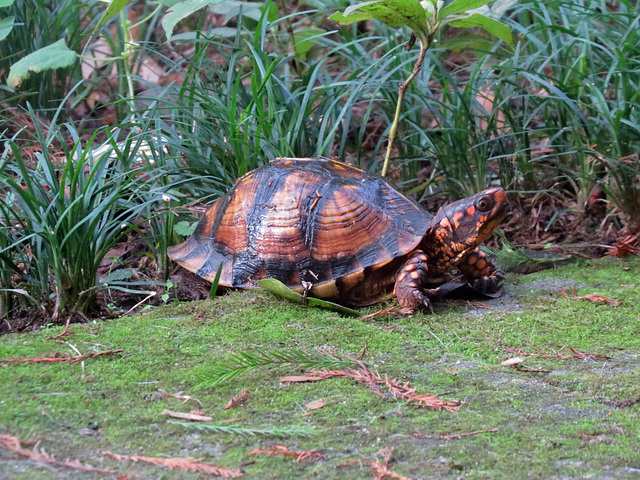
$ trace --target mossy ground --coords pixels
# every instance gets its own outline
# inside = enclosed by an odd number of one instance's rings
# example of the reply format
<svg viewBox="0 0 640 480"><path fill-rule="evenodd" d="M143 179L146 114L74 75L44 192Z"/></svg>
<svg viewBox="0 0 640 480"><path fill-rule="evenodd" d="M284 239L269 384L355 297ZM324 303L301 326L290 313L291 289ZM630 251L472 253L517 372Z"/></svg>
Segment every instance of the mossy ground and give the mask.
<svg viewBox="0 0 640 480"><path fill-rule="evenodd" d="M373 479L367 465L338 466L351 459L373 462L380 447L395 446L391 467L398 473L415 479L446 478L626 478L640 475L640 404L618 409L606 403L640 396L640 302L639 259L613 259L573 265L507 280L509 305L475 311L459 301L436 304L435 314L403 318L379 317L364 321L287 303L264 292L233 293L211 301L169 305L134 316L100 323L97 333L72 325L68 345L45 339L61 331L60 327L0 338L0 359L49 355L52 351L88 353L123 348L124 353L89 359L83 364L20 364L0 367L0 433L42 440L41 446L59 459L74 458L96 466L141 474L145 478L199 478L197 474L113 460L99 454L100 449L121 454L161 457L202 457L211 464L244 469L245 478ZM292 368L261 369L214 388L192 389L198 373L232 353L254 349L329 348L335 353L356 355L368 344L365 361L390 377L409 382L419 391L465 402L458 413L434 412L373 395L368 389L343 378L310 383L281 384L278 377L301 372ZM283 439L200 432L167 422L162 409L178 411L205 410L217 424L236 418L230 425L267 428L301 425L315 428L313 435ZM0 448L0 479L97 478L101 475L41 466ZM574 349L608 356L612 359L579 359L525 358L524 368L552 371L548 373L524 373L499 364L509 356L490 339L530 352ZM316 449L326 454L325 460L297 463L292 458L246 455L251 450L279 444L294 450ZM555 281L539 279L563 279L570 296L573 283L584 284L575 294L599 293L624 303L618 306L566 299L554 292L527 288L552 287ZM220 409L244 388L252 391L245 405L227 410ZM200 400L203 406L160 395L158 388L170 393L182 391ZM438 434L455 434L487 429L499 431L449 440L439 439ZM308 415L303 405L322 397L327 406ZM416 430L434 438L415 438Z"/></svg>

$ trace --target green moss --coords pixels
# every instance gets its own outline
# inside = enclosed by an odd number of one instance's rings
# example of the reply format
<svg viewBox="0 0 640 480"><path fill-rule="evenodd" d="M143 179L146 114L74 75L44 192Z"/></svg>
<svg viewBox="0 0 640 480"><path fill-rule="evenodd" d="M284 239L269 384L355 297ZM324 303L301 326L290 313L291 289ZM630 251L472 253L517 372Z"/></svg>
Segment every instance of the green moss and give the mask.
<svg viewBox="0 0 640 480"><path fill-rule="evenodd" d="M349 459L373 461L380 447L395 446L393 468L397 473L416 478L529 478L534 470L540 478L608 474L623 476L638 466L639 404L620 409L606 403L640 396L637 356L640 352L640 297L635 282L640 260L609 260L586 262L528 276L510 278L513 304L479 315L452 301L436 304L436 314L408 318L378 317L363 321L284 302L264 292L233 293L210 301L168 305L131 317L99 323L100 331L93 333L74 325L67 344L45 340L61 328L0 338L0 358L47 356L56 351L75 355L74 346L81 354L123 348L123 353L89 359L83 363L22 364L0 367L0 433L44 440L42 446L59 458L77 458L97 466L159 478L197 478L197 474L171 472L149 465L120 463L99 456L99 449L132 455L204 457L210 463L232 467L243 466L247 478L369 479L372 475L366 466L338 466ZM302 370L284 367L260 369L213 388L192 389L198 372L236 352L254 349L321 348L340 354L358 355L367 345L366 361L391 378L411 382L419 393L438 394L464 402L458 414L421 410L391 398L380 398L367 388L345 378L309 383L279 383L282 375L300 374ZM262 428L304 425L316 428L313 436L284 439L206 433L167 423L164 408L177 411L204 410L218 423L234 419L233 425ZM27 462L6 450L0 450L0 474L15 478L64 478L69 472L49 470ZM518 353L505 353L504 345L530 353L579 351L606 355L612 358L563 359L523 356L525 369L552 371L548 374L519 372L499 364ZM328 456L324 461L295 463L295 459L246 455L250 450L281 444L293 450L319 449ZM577 282L576 296L598 293L625 303L619 306L570 299L539 289L545 278L564 279L568 296ZM228 410L220 409L244 388L252 391L245 405ZM449 440L437 436L495 428L499 431ZM308 415L304 405L321 397L327 406ZM164 396L158 389L171 393L184 392L203 403ZM75 478L95 478L90 474L74 473ZM433 438L413 436L418 431Z"/></svg>

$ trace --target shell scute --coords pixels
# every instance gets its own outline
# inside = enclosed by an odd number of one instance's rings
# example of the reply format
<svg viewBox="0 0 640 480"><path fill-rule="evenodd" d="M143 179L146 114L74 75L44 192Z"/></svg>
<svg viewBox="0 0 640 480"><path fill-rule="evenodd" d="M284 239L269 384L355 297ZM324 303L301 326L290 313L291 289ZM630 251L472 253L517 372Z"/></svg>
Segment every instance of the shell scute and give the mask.
<svg viewBox="0 0 640 480"><path fill-rule="evenodd" d="M346 164L324 159L276 159L271 164L253 171L240 178L228 194L218 200L203 217L192 237L182 244L170 249L169 256L186 268L210 280L214 277L221 261L224 265L219 285L245 288L254 286L260 278L275 278L300 291L303 281L313 283L312 295L335 299L341 289L353 287L363 281L367 267L384 265L414 249L430 226L431 218L419 205L404 196L383 179Z"/></svg>

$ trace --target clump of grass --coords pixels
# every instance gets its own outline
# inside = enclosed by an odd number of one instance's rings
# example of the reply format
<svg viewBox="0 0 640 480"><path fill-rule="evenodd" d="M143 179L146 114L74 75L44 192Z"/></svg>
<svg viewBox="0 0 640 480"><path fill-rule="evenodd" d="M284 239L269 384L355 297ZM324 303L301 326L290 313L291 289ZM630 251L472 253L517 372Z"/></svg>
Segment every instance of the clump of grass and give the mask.
<svg viewBox="0 0 640 480"><path fill-rule="evenodd" d="M70 313L88 313L97 307L96 294L99 289L115 287L117 280L110 285L98 279L98 270L102 261L117 242L124 239L146 208L162 203L162 194L151 186L150 176L157 173L136 163L141 137L129 133L127 140L118 143L119 132L97 131L85 144L71 126L66 125L66 131L52 126L45 131L32 112L37 142L35 148L20 145L9 139L0 159L0 193L2 197L0 225L0 268L5 297L4 310L14 302L7 299L8 294L17 294L51 316L55 320ZM107 138L102 145L93 145L99 132L105 134ZM55 138L62 147L62 152L53 153L52 142ZM67 135L75 141L69 147L66 142ZM34 160L27 155L35 149Z"/></svg>

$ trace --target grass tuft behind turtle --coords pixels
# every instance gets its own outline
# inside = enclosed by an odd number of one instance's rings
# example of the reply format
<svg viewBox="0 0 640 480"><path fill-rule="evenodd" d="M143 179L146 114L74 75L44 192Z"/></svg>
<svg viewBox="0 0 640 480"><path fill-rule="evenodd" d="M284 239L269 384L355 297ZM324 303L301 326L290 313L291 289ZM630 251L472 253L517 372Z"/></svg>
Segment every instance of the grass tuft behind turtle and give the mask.
<svg viewBox="0 0 640 480"><path fill-rule="evenodd" d="M475 289L484 293L497 293L503 275L477 247L489 237L506 213L506 197L502 188L492 188L445 206L434 216L395 189L386 179L334 160L322 159L280 158L241 177L227 194L216 201L200 221L193 235L183 243L168 250L170 258L210 282L222 263L219 286L238 288L256 288L260 279L275 278L295 291L352 306L365 306L396 296L404 312L431 307L430 297L437 297L437 288L459 274Z"/></svg>

